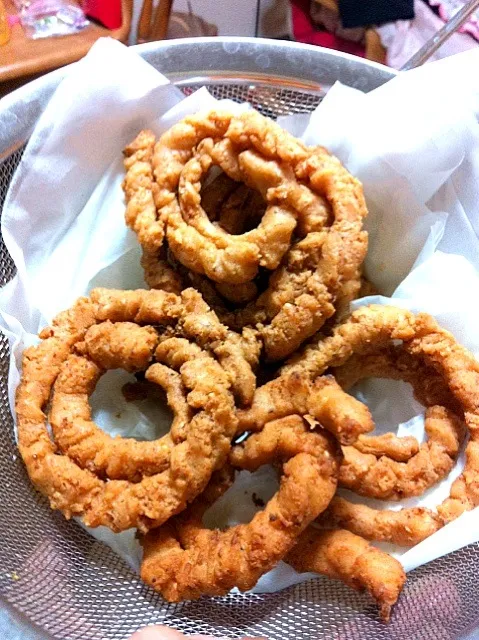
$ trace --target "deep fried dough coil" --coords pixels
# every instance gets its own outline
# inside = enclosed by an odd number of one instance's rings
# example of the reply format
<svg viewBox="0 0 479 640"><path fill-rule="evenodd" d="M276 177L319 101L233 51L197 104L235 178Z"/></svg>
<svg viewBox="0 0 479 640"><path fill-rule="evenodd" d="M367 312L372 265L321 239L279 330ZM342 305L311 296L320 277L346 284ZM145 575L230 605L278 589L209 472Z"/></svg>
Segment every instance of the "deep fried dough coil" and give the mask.
<svg viewBox="0 0 479 640"><path fill-rule="evenodd" d="M206 115L189 116L162 135L151 154L151 139L143 131L127 150L125 189L128 198L137 173L145 174L145 156L150 159L149 186L152 173L155 180L145 201L146 213L137 206L142 199L135 197L127 212L127 222L136 232L143 247L146 278L150 286L166 286L175 291L165 258L162 233L167 237L169 249L187 269L218 283L220 295L236 304L250 303L243 309L230 311L220 304L215 309L224 323L238 331L247 325L259 328L268 360L280 360L289 355L303 342L312 335L335 313L336 303L342 314L359 290L361 265L367 249L367 235L361 228L367 212L361 186L334 157L322 148L310 148L253 110L235 116L215 110ZM205 198L210 217L202 205L202 183L209 169L218 165L227 176L258 191L266 202L266 209L257 227L242 232L234 202L229 217L224 210L222 221L211 200L211 189L205 189ZM260 266L274 272L266 290L258 295L254 279ZM222 202L233 195L227 180L219 177L218 197ZM151 218L152 193L157 209L156 219ZM138 152L147 136L148 153ZM138 171L133 161L136 153L140 164ZM293 231L300 242L293 243ZM157 270L153 259L156 254L158 258ZM150 226L152 230L151 242L148 237Z"/></svg>
<svg viewBox="0 0 479 640"><path fill-rule="evenodd" d="M462 420L448 409L439 405L426 408L425 421L425 431L429 439L420 446L418 452L406 461L399 462L386 455L379 456L359 451L355 446L343 446L344 458L340 473L340 485L364 496L386 500L400 500L404 498L422 495L424 491L443 479L453 468L465 432Z"/></svg>
<svg viewBox="0 0 479 640"><path fill-rule="evenodd" d="M238 432L261 430L264 424L269 421L296 414L307 417L314 424L318 423L333 434L341 444L350 444L356 441L359 435L374 430L374 424L368 408L341 388L332 376L320 376L312 383L310 379L298 372L293 372L279 377L257 389L251 407L238 411Z"/></svg>
<svg viewBox="0 0 479 640"><path fill-rule="evenodd" d="M426 314L415 315L408 311L388 306L373 305L358 309L347 322L337 328L332 335L310 345L283 368L283 375L297 375L312 378L323 373L329 367L340 367L346 364L351 357L361 355L371 356L385 349L400 348L406 355L406 363L415 360L418 365L432 371L434 375L424 378L415 394L426 403L439 401L445 412L451 410L462 418L469 433L469 441L466 447L466 462L463 472L453 483L449 497L436 509L441 523L446 523L479 505L479 493L477 479L479 468L479 364L467 350L458 344L450 333L440 327L432 317ZM452 446L457 450L457 435L452 432L443 432L445 450ZM396 534L400 534L400 527L406 526L410 514L399 512L395 518ZM427 511L424 515L428 520L431 532L434 527L432 520L439 521ZM354 512L354 505L348 508L348 519ZM266 406L268 401L263 390L262 404ZM382 512L378 512L377 523ZM401 371L397 377L404 377ZM443 436L437 432L438 439Z"/></svg>
<svg viewBox="0 0 479 640"><path fill-rule="evenodd" d="M68 517L79 514L88 526L106 525L115 531L136 527L144 531L159 525L181 510L205 488L213 472L224 464L237 423L233 391L239 380L247 386L255 378L244 355L240 337L229 332L209 309L197 292L188 289L179 297L163 291L123 291L96 289L89 299L80 299L70 311L60 314L42 334L42 343L24 352L22 379L17 391L16 406L20 450L32 482L49 498L52 508L60 509ZM119 366L133 371L146 369L146 379L166 387L171 406L176 412L172 433L157 442L140 442L109 437L91 421L88 397L102 372ZM183 338L186 345L172 359L168 342L172 331L197 341L196 345ZM50 439L44 413L56 380L50 421L60 449ZM184 389L186 405L179 397ZM110 473L113 479L105 481Z"/></svg>
<svg viewBox="0 0 479 640"><path fill-rule="evenodd" d="M366 590L378 604L381 617L385 622L389 621L392 606L396 603L407 577L400 563L388 554L372 546L362 538L346 530L319 530L309 526L300 536L296 545L285 557L285 561L299 572L316 572L341 581L354 589L361 591Z"/></svg>
<svg viewBox="0 0 479 640"><path fill-rule="evenodd" d="M227 475L225 487L224 472L212 482L204 495L199 498L183 513L162 527L147 534L142 540L144 555L141 567L141 576L144 581L158 591L169 601L196 599L203 595L223 595L235 586L244 591L254 586L259 577L274 567L293 546L298 536L328 505L335 491L338 466L338 449L331 437L326 433L311 432L299 416L292 416L266 424L262 432L252 435L245 443L234 448L230 456L233 467L252 471L272 461L283 464L279 490L262 511L258 512L250 523L238 525L223 531L204 529L201 520L206 509L229 485L231 477Z"/></svg>

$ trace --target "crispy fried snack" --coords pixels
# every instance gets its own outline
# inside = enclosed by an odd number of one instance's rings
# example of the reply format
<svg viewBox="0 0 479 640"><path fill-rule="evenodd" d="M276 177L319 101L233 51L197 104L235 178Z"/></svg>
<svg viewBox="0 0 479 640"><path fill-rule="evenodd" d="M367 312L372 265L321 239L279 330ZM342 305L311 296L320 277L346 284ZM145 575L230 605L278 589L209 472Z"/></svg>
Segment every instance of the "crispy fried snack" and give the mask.
<svg viewBox="0 0 479 640"><path fill-rule="evenodd" d="M283 369L283 375L304 375L310 378L320 375L329 367L341 367L354 355L372 355L401 342L400 348L405 354L405 363L414 360L418 363L417 371L424 367L435 374L423 380L422 386L414 390L424 404L434 404L439 400L444 412L451 412L462 417L469 432L469 441L466 447L466 463L463 472L453 484L449 496L437 509L440 521L445 524L479 504L479 492L477 482L479 467L479 364L469 352L458 344L450 333L438 326L434 319L426 314L414 315L410 312L392 307L374 305L356 310L347 322L337 328L332 336L308 346L302 354L292 359ZM402 536L408 521L413 515L424 516L429 520L426 528L434 529L437 517L428 512L410 512L403 510L393 517L379 512L375 517L379 532L386 521L394 523L391 529L386 528L379 538L393 540ZM371 513L363 510L354 523L355 505L350 505L346 517L342 511L340 522L338 515L333 521L344 526L347 518L351 523L350 528L367 536L360 520ZM444 437L438 433L434 436L447 448L456 448L457 433L443 431ZM267 394L260 389L263 407L267 405ZM440 433L445 424L441 420ZM401 371L397 376L404 377ZM384 523L379 526L382 517Z"/></svg>
<svg viewBox="0 0 479 640"><path fill-rule="evenodd" d="M420 507L404 508L398 511L384 510L379 510L360 504L351 502L339 496L335 496L331 503L318 522L326 528L336 527L348 530L370 541L388 542L407 547L413 546L421 542L441 528L443 524L441 517L428 508Z"/></svg>
<svg viewBox="0 0 479 640"><path fill-rule="evenodd" d="M431 440L420 447L415 438L399 438L392 434L377 436L359 435L353 446L343 446L344 459L340 468L339 484L369 496L385 498L398 498L419 494L446 475L451 469L464 436L463 420L458 417L460 406L447 387L443 378L435 369L405 351L402 346L392 346L374 353L352 356L341 366L330 370L346 390L360 380L369 377L384 377L404 380L412 384L416 397L427 407L426 430ZM335 497L319 521L325 526L344 528L370 540L386 541L406 546L414 545L433 533L442 526L442 519L432 511L422 508L405 509L395 512L376 510ZM276 417L298 411L304 414L312 414L310 385L298 370L294 370L257 389L252 407L239 412L240 429L258 429L267 416ZM362 418L358 420L357 405L345 403L340 395L335 395L336 414L332 416L332 427L343 424L360 426L368 423ZM328 420L316 411L317 420L327 428ZM356 427L352 432L351 441L360 430ZM349 405L352 409L349 414L344 411Z"/></svg>
<svg viewBox="0 0 479 640"><path fill-rule="evenodd" d="M151 155L151 138L147 136L149 152L138 155L136 148L144 146L145 131L126 149L128 173L146 173L144 157L151 158L148 180L149 195L145 202L146 212L142 211L137 198L127 212L127 222L137 233L144 250L145 276L150 286L167 286L174 291L164 257L163 235L167 237L169 248L179 261L191 271L219 284L218 290L212 287L211 296L206 295L207 283L191 280L211 304L217 299L221 304L214 306L223 323L239 331L246 325L260 328L268 360L279 360L289 355L305 340L311 336L336 312L336 302L342 313L360 289L360 267L367 249L367 234L361 228L367 212L361 186L324 148L309 148L268 119L253 111L234 116L218 111L186 118L162 135ZM231 179L257 191L266 202L266 209L257 227L250 229L247 218L239 225L239 214L251 192L232 185L224 178L218 178L218 200L224 209L212 202L212 185L205 194L206 210L202 202L202 183L211 166L218 166ZM260 266L274 272L266 290L259 295L254 279ZM221 302L221 297L235 304L249 303L243 310L229 311ZM158 211L155 218L151 217L151 193ZM130 181L125 179L125 190L128 198ZM251 209L256 213L259 209L257 198ZM151 187L152 164L156 183ZM299 242L293 244L293 231ZM159 262L155 270L155 254ZM140 168L135 167L137 155Z"/></svg>
<svg viewBox="0 0 479 640"><path fill-rule="evenodd" d="M377 352L360 356L354 355L345 364L332 370L336 378L343 388L349 388L361 379L371 377L387 378L408 381L412 386L416 398L429 409L429 420L426 412L426 431L438 440L434 446L441 447L444 443L444 450L454 452L463 438L464 432L462 421L456 415L461 410L438 372L404 351L401 346L392 346ZM377 510L336 496L319 521L323 526L344 528L369 540L389 542L404 546L413 546L436 532L443 524L441 518L431 510L423 507L405 508L399 511ZM391 433L380 436L360 436L353 446L364 454L371 454L380 459L386 458L400 462L409 462L415 458L416 477L410 478L418 485L433 483L439 469L434 466L434 454L429 460L423 444L421 457L416 458L420 448L415 438L407 437L399 438ZM443 453L447 471L449 466L447 453ZM400 484L406 476L399 476ZM413 467L404 468L411 473ZM433 415L440 415L436 421ZM438 432L433 428L442 427ZM366 477L360 476L362 483Z"/></svg>
<svg viewBox="0 0 479 640"><path fill-rule="evenodd" d="M296 414L303 416L314 426L318 423L333 434L341 444L353 444L359 435L374 430L374 423L367 407L342 389L332 376L320 376L314 381L296 371L280 376L256 390L251 407L238 411L238 433L261 430L264 424L269 421Z"/></svg>
<svg viewBox="0 0 479 640"><path fill-rule="evenodd" d="M344 582L354 589L361 591L366 590L378 603L381 617L385 622L389 621L392 606L396 603L406 579L406 575L400 563L386 553L370 545L362 538L346 530L319 530L309 526L300 536L296 545L285 557L285 561L299 572L316 572Z"/></svg>
<svg viewBox="0 0 479 640"><path fill-rule="evenodd" d="M141 262L144 272L145 282L153 289L160 289L178 294L184 287L181 278L167 262L165 250L163 246L164 234L164 223L157 218L154 197L155 187L152 166L152 160L155 141L155 136L151 131L143 130L137 137L124 151L126 175L123 184L127 206L125 214L126 223L135 231L143 250ZM147 242L153 240L154 249Z"/></svg>
<svg viewBox="0 0 479 640"><path fill-rule="evenodd" d="M341 466L340 477L340 485L364 496L387 500L396 500L419 495L445 477L453 468L464 434L463 421L448 409L439 405L427 408L425 416L425 430L429 440L420 446L418 452L406 461L399 462L384 454L376 455L359 451L355 446L343 446L344 461ZM397 449L397 438L394 445Z"/></svg>
<svg viewBox="0 0 479 640"><path fill-rule="evenodd" d="M206 275L214 281L235 284L247 282L254 277L260 264L272 270L276 267L289 246L292 233L296 225L295 214L285 206L269 203L258 228L237 236L231 235L219 226L212 224L200 203L201 181L213 163L221 167L231 178L255 186L259 183L258 176L248 167L248 163L241 161L226 148L229 140L227 132L235 117L228 113L218 111L207 114L188 117L163 134L155 147L153 165L156 183L155 196L157 211L157 221L166 221L166 232L170 247L179 260L189 268ZM153 233L151 240L147 238L149 227L156 228L149 218L139 222L126 220L138 234L141 244L150 252L158 251L162 243L158 235ZM267 171L261 177L262 193L281 184L285 177L281 167L275 162L262 161L261 168ZM254 146L248 142L242 149L248 155L247 148Z"/></svg>
<svg viewBox="0 0 479 640"><path fill-rule="evenodd" d="M419 450L419 445L416 438L410 436L398 437L391 433L386 433L377 436L371 435L360 435L353 445L356 450L364 454L372 455L378 458L384 456L398 462L408 462Z"/></svg>
<svg viewBox="0 0 479 640"><path fill-rule="evenodd" d="M331 369L331 373L343 389L348 390L359 381L368 378L384 378L403 381L411 385L416 400L426 407L437 405L443 406L457 414L461 412L459 404L452 394L440 373L420 359L411 355L399 344L376 349L370 353L353 355L342 365ZM418 453L411 448L411 455Z"/></svg>
<svg viewBox="0 0 479 640"><path fill-rule="evenodd" d="M229 114L209 113L206 120L216 120L217 130L197 140L190 159L186 162L179 178L177 207L172 207L167 219L167 236L170 247L178 259L186 266L196 272L204 274L214 281L232 284L242 284L251 280L256 276L259 265L271 270L276 268L290 245L292 234L296 225L296 212L285 202L267 196L269 190L279 189L290 180L291 169L282 165L284 152L301 153L301 144L290 136L285 144L281 144L281 129L271 122L272 133L279 145L271 157L261 155L256 148L252 139L243 139L240 148L234 148L229 131L235 129L238 118ZM219 166L230 177L260 190L261 194L268 199L266 211L257 228L239 235L230 234L220 227L212 224L202 207L200 194L203 178L213 165ZM184 128L190 126L197 127L205 116L194 116L176 125L161 138L157 146L166 145L181 145ZM258 114L254 114L263 127L267 120ZM155 165L155 175L161 172L161 163Z"/></svg>
<svg viewBox="0 0 479 640"><path fill-rule="evenodd" d="M406 352L399 346L393 346L374 353L350 358L346 363L334 370L334 374L343 387L348 388L361 379L368 377L378 377L404 380L412 384L416 397L426 405L425 430L430 440L419 447L413 438L398 438L389 433L379 437L364 436L355 443L354 448L346 446L343 450L345 458L340 475L340 484L365 496L383 499L398 499L422 494L427 489L447 475L452 468L465 434L462 420L457 414L461 411L438 372ZM404 513L402 519L407 527L410 520L410 514ZM401 534L396 534L396 538L402 538Z"/></svg>
<svg viewBox="0 0 479 640"><path fill-rule="evenodd" d="M283 471L279 490L262 511L256 514L251 523L239 525L223 531L205 529L202 525L202 517L208 506L224 492L233 478L224 469L210 484L206 492L184 512L159 529L149 532L142 540L144 554L141 570L141 578L171 602L198 598L204 595L223 595L235 586L244 591L250 589L262 575L274 567L293 546L298 536L314 518L326 508L336 489L339 451L332 438L325 433L311 432L299 416L292 416L266 424L262 432L252 435L244 444L233 448L230 458L234 467L252 471L272 461L283 463Z"/></svg>
<svg viewBox="0 0 479 640"><path fill-rule="evenodd" d="M188 289L179 297L163 291L121 291L97 289L87 298L80 299L72 309L59 315L41 335L42 343L24 352L22 381L17 391L16 406L20 450L32 482L49 498L52 508L59 509L68 517L79 514L88 526L106 525L116 532L137 526L142 532L159 525L181 510L205 488L213 472L225 463L237 425L233 390L240 378L254 377L244 356L240 336L232 336L205 304L197 292ZM146 379L164 387L175 416L172 433L156 442L138 442L129 439L113 438L102 432L91 420L88 398L102 372L121 366L130 371L146 370ZM44 412L56 380L51 423L60 451L50 439ZM185 338L169 337L174 331ZM132 478L105 480L110 473L112 478ZM190 343L187 338L194 338L197 344ZM157 362L150 365L153 355Z"/></svg>

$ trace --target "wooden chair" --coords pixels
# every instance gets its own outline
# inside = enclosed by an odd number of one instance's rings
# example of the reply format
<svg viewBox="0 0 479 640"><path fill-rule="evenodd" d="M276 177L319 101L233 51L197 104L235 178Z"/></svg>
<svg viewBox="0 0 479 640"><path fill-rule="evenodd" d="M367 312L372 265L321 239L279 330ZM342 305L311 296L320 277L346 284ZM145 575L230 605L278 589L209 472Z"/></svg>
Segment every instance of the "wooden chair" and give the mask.
<svg viewBox="0 0 479 640"><path fill-rule="evenodd" d="M76 61L83 57L99 37L108 36L126 43L130 33L133 10L133 0L122 0L122 24L119 29L112 31L93 23L79 33L64 37L33 40L26 38L21 25L13 25L10 42L0 48L0 94L5 93L33 77ZM152 0L145 0L142 9L140 23L138 31L139 41L163 39L166 35L173 0L161 0L154 12ZM4 0L8 14L15 14L16 10L12 0Z"/></svg>
<svg viewBox="0 0 479 640"><path fill-rule="evenodd" d="M173 0L159 0L155 11L153 4L153 0L144 0L142 10L140 16L137 33L138 43L150 41L162 40L166 38L173 2Z"/></svg>

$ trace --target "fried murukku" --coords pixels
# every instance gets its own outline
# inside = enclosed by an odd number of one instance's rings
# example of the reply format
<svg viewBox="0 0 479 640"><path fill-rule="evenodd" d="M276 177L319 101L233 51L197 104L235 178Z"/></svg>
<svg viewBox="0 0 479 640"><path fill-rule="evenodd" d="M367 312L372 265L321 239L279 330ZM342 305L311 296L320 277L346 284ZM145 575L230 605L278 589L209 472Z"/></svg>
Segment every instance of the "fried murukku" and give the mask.
<svg viewBox="0 0 479 640"><path fill-rule="evenodd" d="M379 350L393 347L402 349L408 368L412 358L421 366L432 371L433 375L424 377L422 387L415 387L416 394L424 404L440 402L444 411L452 411L463 419L469 435L469 440L465 450L466 460L463 472L453 483L449 496L437 509L437 515L427 510L403 510L394 513L379 511L373 514L364 507L341 502L336 508L336 500L332 503L329 522L339 526L345 526L369 538L412 544L420 540L427 531L431 532L479 504L479 491L477 481L479 465L479 364L467 350L458 344L450 333L440 327L432 317L425 314L414 315L407 311L390 307L373 305L356 310L347 322L337 328L333 335L307 347L302 354L294 358L284 369L284 373L306 375L312 378L323 373L327 367L341 367L354 355L372 355ZM455 439L457 435L445 432L445 447L456 446ZM407 379L408 375L405 369L399 373L399 378ZM375 529L364 521L366 517L377 525ZM419 532L408 536L408 528Z"/></svg>
<svg viewBox="0 0 479 640"><path fill-rule="evenodd" d="M126 221L137 233L145 253L146 277L149 284L169 282L158 225L167 237L169 248L179 262L198 276L220 284L209 300L224 323L237 331L249 325L259 328L268 360L276 361L288 356L303 342L314 334L336 311L336 301L343 312L360 289L360 270L367 248L367 234L361 228L367 212L360 183L349 174L339 161L322 148L309 148L256 111L249 111L235 116L217 111L203 116L190 116L174 126L160 138L151 157L155 181L154 196L157 212L155 221L132 206ZM221 215L212 202L212 188L205 194L209 214L202 205L202 183L211 166L217 166L231 179L245 184L250 190L235 188L226 180L217 178L219 198L226 207ZM257 227L247 230L248 222L240 223L241 200L250 197L251 190L258 192L267 205ZM260 267L272 272L267 288L261 293L253 281ZM233 310L221 304L221 298L234 304L247 304L243 309ZM146 240L150 224L153 230L152 241ZM158 256L157 275L154 260L155 252ZM205 295L200 283L191 281ZM135 150L139 144L136 140L130 147ZM134 173L134 165L128 163L129 170ZM146 208L151 211L151 197Z"/></svg>
<svg viewBox="0 0 479 640"><path fill-rule="evenodd" d="M341 386L347 389L363 378L375 377L402 380L411 384L416 397L424 406L432 408L434 412L449 412L452 423L448 421L442 424L431 420L426 413L426 430L438 436L437 447L444 443L453 454L462 438L464 430L461 422L456 415L459 411L458 405L438 372L404 351L401 346L392 346L374 353L351 357L346 363L332 371ZM423 507L405 508L398 511L379 510L335 496L319 522L326 527L344 528L369 540L388 542L404 546L412 546L427 538L444 525L441 518L431 510ZM420 446L415 438L401 437L388 433L381 436L360 436L353 446L364 454L371 454L378 458L386 457L399 462L407 462L418 454ZM433 466L431 474L431 463L434 464L434 456L431 461L423 454L422 459L423 467L416 463L418 486L426 488L437 480L438 468ZM445 453L445 474L451 468ZM436 434L433 429L439 425L447 427ZM446 438L450 427L452 427L451 439Z"/></svg>
<svg viewBox="0 0 479 640"><path fill-rule="evenodd" d="M397 511L375 509L365 505L351 501L336 495L318 523L328 529L332 527L345 529L369 541L386 542L406 547L410 547L418 544L440 529L444 524L442 518L432 510L424 507L418 507L404 508Z"/></svg>
<svg viewBox="0 0 479 640"><path fill-rule="evenodd" d="M269 191L280 188L284 183L289 181L292 171L285 163L283 156L287 153L295 155L304 154L301 143L290 136L285 143L282 139L282 129L258 114L234 116L226 113L212 112L202 118L216 121L217 129L206 137L202 136L191 151L191 158L185 163L178 181L177 198L168 213L166 231L170 248L177 258L187 267L206 276L213 281L231 284L241 284L253 280L260 266L271 270L276 268L290 245L292 234L296 225L296 212L285 202L281 202L268 196ZM266 210L257 228L238 235L229 234L221 227L211 222L201 205L201 193L202 182L211 166L218 166L230 177L258 190L267 201ZM245 116L250 119L255 117L263 125L269 121L278 146L270 156L264 156L255 148L254 139L244 140L240 150L234 147L229 134L235 127L235 122ZM192 125L197 128L202 116L192 116L175 125L158 141L157 149L166 143L177 145L183 138L183 129ZM162 168L155 155L153 163L157 180Z"/></svg>
<svg viewBox="0 0 479 640"><path fill-rule="evenodd" d="M137 526L142 532L159 525L181 510L205 488L213 472L225 463L237 423L233 393L237 369L254 376L243 354L239 336L232 336L194 290L185 290L180 297L163 291L123 291L95 289L89 298L80 299L71 310L59 315L41 335L42 342L24 352L22 379L17 391L16 406L20 450L32 482L50 501L52 508L59 509L68 517L79 514L88 526L106 525L116 532ZM103 371L121 366L130 371L145 370L146 379L165 388L170 406L176 415L169 435L155 442L138 442L130 439L112 438L100 430L91 419L88 397ZM54 385L51 421L56 443L50 439L44 414ZM171 341L182 340L182 348L171 354Z"/></svg>
<svg viewBox="0 0 479 640"><path fill-rule="evenodd" d="M340 474L340 485L366 497L388 500L396 500L421 495L426 490L444 478L454 466L464 434L464 427L461 419L443 406L436 405L426 409L425 418L425 430L428 440L420 446L418 452L406 461L399 462L386 455L377 455L361 452L353 446L343 446L344 458Z"/></svg>
<svg viewBox="0 0 479 640"><path fill-rule="evenodd" d="M294 371L290 374L282 375L256 390L251 407L238 411L238 433L249 431L260 431L266 422L291 415L300 415L306 418L312 426L319 424L334 435L341 444L350 444L356 441L359 435L372 431L375 425L368 409L365 405L343 390L332 376L320 376L313 382L299 372Z"/></svg>
<svg viewBox="0 0 479 640"><path fill-rule="evenodd" d="M201 522L206 509L231 485L232 477L226 468L211 482L206 492L181 514L160 528L148 533L141 541L144 553L141 569L141 578L171 602L198 598L204 595L223 595L235 586L244 591L251 589L260 577L275 566L294 545L298 536L328 505L336 489L339 450L333 439L327 433L311 432L300 416L291 416L265 425L261 432L250 436L246 442L233 448L230 456L231 466L252 471L269 462L282 463L282 473L279 490L262 511L258 512L249 524L241 524L222 531L205 529Z"/></svg>
<svg viewBox="0 0 479 640"><path fill-rule="evenodd" d="M345 530L319 530L310 526L300 535L296 545L285 557L285 561L299 572L315 572L341 581L356 590L367 591L378 604L381 617L385 622L389 621L392 606L396 603L406 580L406 575L401 564L388 554L374 547L359 536Z"/></svg>
<svg viewBox="0 0 479 640"><path fill-rule="evenodd" d="M163 241L157 231L159 226L167 234L170 247L180 261L188 267L206 275L214 281L238 284L251 280L255 275L260 264L275 268L289 246L291 235L296 223L294 214L285 208L274 203L268 205L258 228L240 235L232 235L212 223L200 204L201 179L214 162L224 170L231 158L223 158L224 149L214 149L214 159L209 152L224 138L234 116L225 112L217 111L204 115L189 116L163 134L155 146L152 161L156 186L154 195L157 211L157 218L153 221L147 216L127 217L127 223L134 229L146 251L153 253L161 248ZM283 172L274 162L270 162L268 169L272 187L278 186L283 178ZM242 182L249 180L249 170L236 164L234 177L230 168L224 172ZM264 190L268 189L268 176L264 175ZM150 228L153 232L152 237L148 237Z"/></svg>

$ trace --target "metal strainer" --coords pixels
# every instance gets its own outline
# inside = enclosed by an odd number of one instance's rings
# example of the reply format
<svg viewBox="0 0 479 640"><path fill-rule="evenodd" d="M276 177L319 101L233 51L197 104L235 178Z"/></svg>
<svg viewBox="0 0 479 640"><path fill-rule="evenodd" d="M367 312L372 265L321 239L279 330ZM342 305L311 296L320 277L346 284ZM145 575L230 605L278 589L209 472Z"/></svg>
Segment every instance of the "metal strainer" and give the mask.
<svg viewBox="0 0 479 640"><path fill-rule="evenodd" d="M5 337L0 335L0 421L0 592L5 605L26 637L27 627L32 637L71 640L123 640L141 626L160 622L190 633L202 633L239 638L245 635L263 635L272 640L312 639L317 640L448 640L479 638L479 582L477 578L479 544L475 544L433 562L409 574L407 584L388 627L377 620L376 608L369 599L335 582L322 577L274 594L229 596L174 605L165 604L160 597L144 585L117 555L58 513L52 512L43 498L32 487L17 452L7 397L8 346ZM312 111L335 80L369 91L394 77L395 71L345 54L293 43L237 38L216 38L154 43L136 48L140 54L188 92L205 85L217 97L250 102L268 116ZM28 85L0 101L0 209L23 148L44 105L67 70L62 69ZM8 281L15 274L13 264L2 242L0 246L0 285ZM9 119L5 113L13 105L17 117Z"/></svg>

